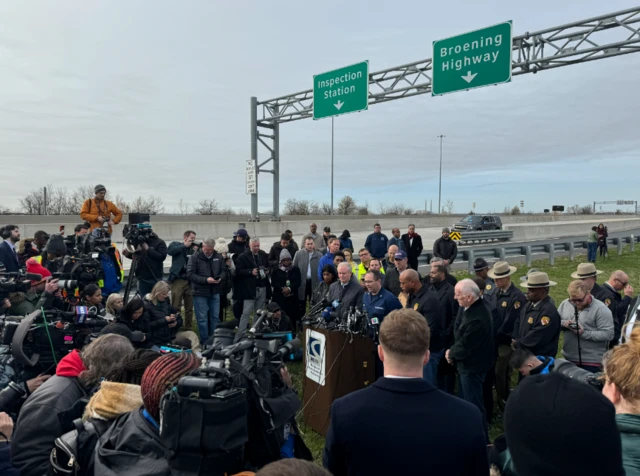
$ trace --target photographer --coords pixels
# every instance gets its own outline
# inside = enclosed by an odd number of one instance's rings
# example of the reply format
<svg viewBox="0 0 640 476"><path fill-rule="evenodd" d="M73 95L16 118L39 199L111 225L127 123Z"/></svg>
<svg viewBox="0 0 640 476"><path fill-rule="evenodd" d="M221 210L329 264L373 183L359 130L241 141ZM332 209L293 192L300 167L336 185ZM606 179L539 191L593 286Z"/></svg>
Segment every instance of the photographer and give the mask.
<svg viewBox="0 0 640 476"><path fill-rule="evenodd" d="M73 256L78 243L80 237L82 237L87 234L89 230L89 226L83 223L75 226L74 231L74 235L70 235L65 237L64 241L67 249L67 255Z"/></svg>
<svg viewBox="0 0 640 476"><path fill-rule="evenodd" d="M128 259L137 259L135 271L135 275L138 279L138 292L141 298L143 298L150 293L154 285L162 279L163 275L163 263L167 255L167 244L152 231L146 241L138 245L133 253L126 249L122 252Z"/></svg>
<svg viewBox="0 0 640 476"><path fill-rule="evenodd" d="M200 343L197 334L190 330L178 332L183 323L179 312L171 306L168 299L170 288L168 283L161 281L156 284L149 295L145 299L145 308L149 317L149 325L151 332L151 343L157 346L172 344L178 345L196 351L200 351Z"/></svg>
<svg viewBox="0 0 640 476"><path fill-rule="evenodd" d="M65 306L60 293L57 279L51 279L51 272L46 269L36 261L36 258L30 258L27 262L27 272L42 275L41 281L31 281L31 287L29 291L25 292L12 293L8 296L11 304L10 308L6 311L8 315L19 316L25 316L32 313L36 309L44 308L45 310L55 308L63 310Z"/></svg>
<svg viewBox="0 0 640 476"><path fill-rule="evenodd" d="M221 283L225 280L230 262L215 251L216 241L210 237L203 240L202 249L193 255L187 264L187 276L192 286L196 316L201 342L204 343L214 332L219 322Z"/></svg>
<svg viewBox="0 0 640 476"><path fill-rule="evenodd" d="M8 412L12 417L16 417L24 401L51 376L42 374L28 380L24 380L28 375L22 366L16 361L11 352L11 348L8 346L0 346L0 412Z"/></svg>
<svg viewBox="0 0 640 476"><path fill-rule="evenodd" d="M292 332L294 329L291 320L288 315L284 312L276 302L272 302L267 305L267 311L273 314L271 319L273 324L275 327L274 332Z"/></svg>
<svg viewBox="0 0 640 476"><path fill-rule="evenodd" d="M106 190L104 185L99 184L95 186L94 191L95 195L94 198L88 199L83 204L80 214L81 218L90 224L90 231L96 228L101 228L106 221L109 225L108 232L112 235L112 226L119 223L122 220L123 214L112 201L105 200Z"/></svg>
<svg viewBox="0 0 640 476"><path fill-rule="evenodd" d="M168 248L168 253L172 258L172 262L168 280L171 284L171 298L173 307L180 310L184 303L185 315L185 327L191 330L193 315L193 296L190 283L187 277L187 264L192 255L197 251L198 247L194 245L196 238L196 233L191 230L186 230L183 235L183 242L172 242Z"/></svg>
<svg viewBox="0 0 640 476"><path fill-rule="evenodd" d="M27 399L20 413L12 441L12 454L14 466L19 469L22 476L40 476L48 473L50 453L56 438L73 429L73 420L81 415L82 407L76 406L79 400L89 395L94 386L100 382L101 378L114 368L120 365L121 360L133 351L133 346L125 337L114 335L100 336L80 352L72 352L60 362L56 370L56 375L43 384L41 388Z"/></svg>

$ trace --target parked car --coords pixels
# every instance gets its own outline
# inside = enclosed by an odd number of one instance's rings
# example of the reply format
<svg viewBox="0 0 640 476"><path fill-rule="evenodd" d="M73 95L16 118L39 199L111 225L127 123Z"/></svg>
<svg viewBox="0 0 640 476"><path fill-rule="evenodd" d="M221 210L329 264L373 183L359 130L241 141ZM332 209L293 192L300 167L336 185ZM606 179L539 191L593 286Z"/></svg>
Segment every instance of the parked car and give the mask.
<svg viewBox="0 0 640 476"><path fill-rule="evenodd" d="M487 215L470 215L453 225L453 229L459 231L477 231L500 230L502 229L502 223L500 217Z"/></svg>

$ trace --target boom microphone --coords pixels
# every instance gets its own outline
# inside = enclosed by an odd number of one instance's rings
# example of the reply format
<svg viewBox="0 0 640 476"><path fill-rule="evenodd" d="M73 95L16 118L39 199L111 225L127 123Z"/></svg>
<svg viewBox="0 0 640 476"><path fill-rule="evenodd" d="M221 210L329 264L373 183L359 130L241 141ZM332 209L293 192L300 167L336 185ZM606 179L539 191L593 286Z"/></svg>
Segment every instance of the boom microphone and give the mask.
<svg viewBox="0 0 640 476"><path fill-rule="evenodd" d="M291 340L278 349L277 354L279 357L284 358L289 355L294 353L301 348L301 342L299 338Z"/></svg>

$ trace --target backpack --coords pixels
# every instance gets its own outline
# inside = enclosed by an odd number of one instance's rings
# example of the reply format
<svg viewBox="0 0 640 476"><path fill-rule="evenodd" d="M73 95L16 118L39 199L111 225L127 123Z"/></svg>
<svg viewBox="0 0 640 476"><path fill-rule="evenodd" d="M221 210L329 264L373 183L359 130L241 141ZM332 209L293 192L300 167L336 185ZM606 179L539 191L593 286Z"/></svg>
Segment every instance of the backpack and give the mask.
<svg viewBox="0 0 640 476"><path fill-rule="evenodd" d="M109 427L111 422L96 420L83 421L77 418L73 423L75 429L66 433L55 440L55 445L50 454L50 461L52 474L59 475L89 476L94 474L94 451L99 440Z"/></svg>

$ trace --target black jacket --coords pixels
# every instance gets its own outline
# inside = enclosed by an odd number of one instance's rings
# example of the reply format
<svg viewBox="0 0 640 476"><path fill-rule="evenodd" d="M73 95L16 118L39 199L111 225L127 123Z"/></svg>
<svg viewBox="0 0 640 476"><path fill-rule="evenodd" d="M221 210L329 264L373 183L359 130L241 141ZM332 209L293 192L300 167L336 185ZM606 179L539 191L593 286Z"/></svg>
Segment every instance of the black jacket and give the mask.
<svg viewBox="0 0 640 476"><path fill-rule="evenodd" d="M168 281L170 282L176 279L187 279L186 270L187 263L189 259L194 253L194 246L186 247L183 242L177 242L177 241L170 244L167 251L168 255L172 256L172 263L170 269L169 277Z"/></svg>
<svg viewBox="0 0 640 476"><path fill-rule="evenodd" d="M122 316L118 317L113 325L123 329L127 329L131 332L136 331L142 332L146 339L142 342L133 343L136 348L150 348L153 344L153 337L150 325L150 318L148 310L145 307L145 311L141 317L134 321L127 319ZM120 335L126 335L126 330L125 332Z"/></svg>
<svg viewBox="0 0 640 476"><path fill-rule="evenodd" d="M96 449L94 466L96 476L170 476L171 472L165 454L166 450L162 444L158 431L151 423L144 418L141 409L122 415L117 418L109 429L101 438Z"/></svg>
<svg viewBox="0 0 640 476"><path fill-rule="evenodd" d="M515 347L528 350L535 355L548 356L555 356L557 353L559 336L561 328L561 318L549 295L535 306L529 301L514 324L513 337L516 341Z"/></svg>
<svg viewBox="0 0 640 476"><path fill-rule="evenodd" d="M18 470L12 465L11 460L11 446L7 443L0 443L0 473L4 476L19 476Z"/></svg>
<svg viewBox="0 0 640 476"><path fill-rule="evenodd" d="M615 291L607 282L602 285L598 286L599 290L598 295L593 294L597 299L603 302L611 312L614 320L614 338L612 342L617 343L620 338L622 326L625 320L628 309L632 299L628 296L622 297L619 292Z"/></svg>
<svg viewBox="0 0 640 476"><path fill-rule="evenodd" d="M283 248L279 241L273 244L269 253L268 258L270 267L274 268L278 266L280 261L280 253L282 252ZM295 255L295 253L298 249L296 243L290 242L286 249L287 249L291 256L291 260Z"/></svg>
<svg viewBox="0 0 640 476"><path fill-rule="evenodd" d="M240 242L234 239L228 244L228 253L233 254L233 259L235 263L237 259L244 252L249 249L249 245L248 241Z"/></svg>
<svg viewBox="0 0 640 476"><path fill-rule="evenodd" d="M324 299L329 300L330 285L326 284L323 279L323 281L319 282L313 291L311 299L311 307L318 303L322 302Z"/></svg>
<svg viewBox="0 0 640 476"><path fill-rule="evenodd" d="M382 287L398 297L402 291L400 286L399 277L400 274L396 267L388 267L384 278Z"/></svg>
<svg viewBox="0 0 640 476"><path fill-rule="evenodd" d="M11 443L13 465L19 470L22 476L41 476L47 474L49 466L49 456L54 445L55 439L72 429L72 419L64 416L65 412L69 412L76 402L88 394L76 377L67 377L53 376L28 398L20 412Z"/></svg>
<svg viewBox="0 0 640 476"><path fill-rule="evenodd" d="M448 260L450 264L453 263L457 255L457 245L455 241L450 238L445 240L442 236L436 240L434 244L433 249L434 256L441 258L445 260Z"/></svg>
<svg viewBox="0 0 640 476"><path fill-rule="evenodd" d="M494 355L493 330L493 325L491 312L482 299L478 299L464 312L461 324L455 333L454 343L449 352L449 357L455 362L458 372L462 374L484 374L492 367Z"/></svg>
<svg viewBox="0 0 640 476"><path fill-rule="evenodd" d="M182 319L180 316L175 322L177 323L175 327L169 327L166 317L172 314L177 314L177 310L171 306L168 299L167 299L161 303L160 300L156 306L151 300L145 300L145 309L148 315L149 320L150 338L150 342L158 346L170 344L175 337L178 331L182 326Z"/></svg>
<svg viewBox="0 0 640 476"><path fill-rule="evenodd" d="M442 321L444 325L444 329L445 347L449 348L453 341L453 329L455 318L458 312L459 304L454 298L455 291L453 286L444 279L441 283L428 283L427 288L436 295L440 304L442 315Z"/></svg>
<svg viewBox="0 0 640 476"><path fill-rule="evenodd" d="M142 280L151 281L159 281L163 279L163 263L167 255L167 247L165 242L152 232L147 243L149 247L146 251L140 252L139 258L136 267L135 275Z"/></svg>
<svg viewBox="0 0 640 476"><path fill-rule="evenodd" d="M515 323L525 306L527 302L526 298L523 292L512 283L506 291L498 289L491 297L492 302L500 318L501 325L497 330L496 345L511 345L512 336Z"/></svg>
<svg viewBox="0 0 640 476"><path fill-rule="evenodd" d="M445 342L443 315L440 304L436 295L423 285L416 294L410 294L407 303L406 308L415 310L425 317L430 328L431 333L429 350L432 352L439 352L444 348Z"/></svg>
<svg viewBox="0 0 640 476"><path fill-rule="evenodd" d="M193 294L195 296L203 296L207 297L220 293L222 283L225 281L228 268L222 255L214 251L211 258L207 258L203 251L199 251L191 257L187 266L187 277L191 283ZM218 283L214 284L209 284L206 280L210 277L222 280Z"/></svg>
<svg viewBox="0 0 640 476"><path fill-rule="evenodd" d="M478 409L469 403L440 391L423 379L401 379L381 378L367 388L354 392L336 400L332 405L330 426L327 435L322 464L335 476L358 475L406 475L487 476L489 472L488 460L482 418Z"/></svg>
<svg viewBox="0 0 640 476"><path fill-rule="evenodd" d="M416 261L422 252L423 250L423 246L422 239L420 235L415 235L412 242L414 243L410 244L411 241L408 233L402 235L401 239L404 243L407 251L408 260L409 262Z"/></svg>
<svg viewBox="0 0 640 476"><path fill-rule="evenodd" d="M284 311L295 319L299 315L298 290L302 282L301 277L301 273L298 267L294 266L288 273L278 268L273 268L271 280L273 288L272 300L276 302ZM287 281L289 281L289 287L291 290L291 294L285 297L282 291L284 287L287 287Z"/></svg>
<svg viewBox="0 0 640 476"><path fill-rule="evenodd" d="M264 251L260 250L258 255L254 256L249 248L237 258L236 265L236 281L234 284L234 299L239 300L246 300L255 299L257 286L270 288L268 275L269 277L270 272L268 260L268 256ZM262 267L267 277L266 279L260 279L260 275L256 276L252 274L253 269Z"/></svg>

